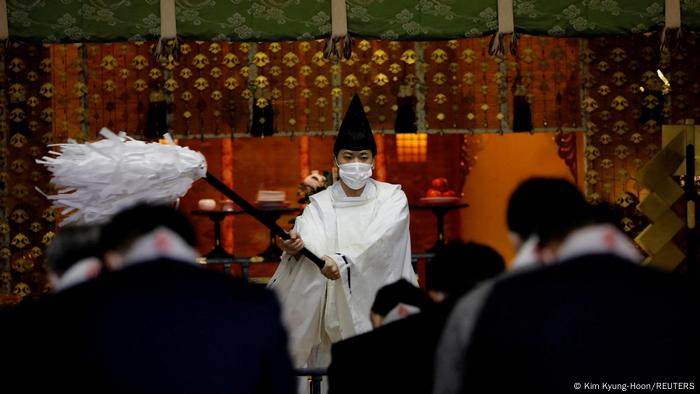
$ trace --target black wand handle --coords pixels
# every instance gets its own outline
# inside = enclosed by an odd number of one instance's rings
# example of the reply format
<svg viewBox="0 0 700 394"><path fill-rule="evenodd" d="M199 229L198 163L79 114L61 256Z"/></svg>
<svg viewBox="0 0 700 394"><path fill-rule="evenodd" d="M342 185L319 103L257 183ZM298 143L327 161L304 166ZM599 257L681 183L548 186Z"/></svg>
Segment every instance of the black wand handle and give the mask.
<svg viewBox="0 0 700 394"><path fill-rule="evenodd" d="M216 177L207 171L205 180L216 189L265 226L274 234L286 241L292 237L267 216L264 212L257 208L235 192ZM302 248L301 253L321 269L325 266L325 262L306 248Z"/></svg>

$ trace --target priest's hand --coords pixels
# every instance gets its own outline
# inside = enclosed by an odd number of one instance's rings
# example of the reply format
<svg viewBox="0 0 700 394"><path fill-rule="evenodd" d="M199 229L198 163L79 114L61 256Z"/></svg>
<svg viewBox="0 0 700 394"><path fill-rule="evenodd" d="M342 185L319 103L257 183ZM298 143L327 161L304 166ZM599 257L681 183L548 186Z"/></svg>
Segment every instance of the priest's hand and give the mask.
<svg viewBox="0 0 700 394"><path fill-rule="evenodd" d="M289 234L291 239L283 240L278 240L278 246L287 254L298 258L302 249L304 245L303 241L299 235L295 230L291 230Z"/></svg>
<svg viewBox="0 0 700 394"><path fill-rule="evenodd" d="M321 269L321 273L327 278L331 280L336 280L340 278L340 274L339 269L335 261L330 257L326 255L322 257L325 263L324 267Z"/></svg>

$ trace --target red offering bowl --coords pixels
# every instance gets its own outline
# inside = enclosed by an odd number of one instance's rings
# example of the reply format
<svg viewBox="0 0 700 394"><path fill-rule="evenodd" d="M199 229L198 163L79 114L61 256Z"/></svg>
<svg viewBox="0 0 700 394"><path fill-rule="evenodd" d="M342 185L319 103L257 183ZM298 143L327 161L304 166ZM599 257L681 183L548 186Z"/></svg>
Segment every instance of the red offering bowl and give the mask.
<svg viewBox="0 0 700 394"><path fill-rule="evenodd" d="M460 198L455 196L456 197L441 197L423 197L418 201L422 204L445 205L456 204L460 202Z"/></svg>

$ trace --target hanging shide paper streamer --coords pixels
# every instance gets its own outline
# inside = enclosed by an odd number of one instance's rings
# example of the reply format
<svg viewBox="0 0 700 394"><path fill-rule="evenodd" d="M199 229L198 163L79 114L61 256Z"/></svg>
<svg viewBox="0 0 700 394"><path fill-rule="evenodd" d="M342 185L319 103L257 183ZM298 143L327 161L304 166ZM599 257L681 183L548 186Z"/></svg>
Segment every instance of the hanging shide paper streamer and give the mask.
<svg viewBox="0 0 700 394"><path fill-rule="evenodd" d="M153 51L156 59L161 62L167 62L170 57L177 57L179 49L179 42L177 38L176 23L176 17L175 0L160 0L160 37Z"/></svg>
<svg viewBox="0 0 700 394"><path fill-rule="evenodd" d="M492 38L489 44L489 53L492 55L501 56L501 57L505 55L505 35L512 35L510 46L511 54L515 55L517 52L517 35L514 31L513 0L498 0L498 30Z"/></svg>
<svg viewBox="0 0 700 394"><path fill-rule="evenodd" d="M141 202L160 204L168 204L185 195L195 180L202 178L206 175L207 167L206 160L201 153L175 145L169 135L165 135L169 144L147 143L129 138L123 133L116 135L104 127L100 133L105 139L96 142L80 144L73 142L54 145L60 147L60 152L50 151L50 155L37 160L37 163L45 165L52 174L51 182L58 186L58 194L45 196L53 202L53 208L63 209L62 214L68 217L61 224L80 223L99 223L107 220L116 213L125 208Z"/></svg>
<svg viewBox="0 0 700 394"><path fill-rule="evenodd" d="M327 58L339 58L340 56L337 49L337 45L342 39L343 43L343 57L346 59L350 59L352 54L352 40L348 33L347 22L347 17L346 0L331 0L331 36L326 43L324 51L324 56Z"/></svg>
<svg viewBox="0 0 700 394"><path fill-rule="evenodd" d="M661 52L667 52L671 47L672 33L675 31L676 41L680 41L681 27L681 9L680 0L665 0L665 23L661 33Z"/></svg>

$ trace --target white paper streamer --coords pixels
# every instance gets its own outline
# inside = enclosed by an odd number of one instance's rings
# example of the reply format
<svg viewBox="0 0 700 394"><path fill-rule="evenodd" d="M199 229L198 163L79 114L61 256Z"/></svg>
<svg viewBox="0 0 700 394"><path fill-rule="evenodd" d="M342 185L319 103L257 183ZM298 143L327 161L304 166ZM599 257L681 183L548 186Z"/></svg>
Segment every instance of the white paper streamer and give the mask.
<svg viewBox="0 0 700 394"><path fill-rule="evenodd" d="M676 40L680 38L682 22L681 21L681 7L680 0L665 0L665 23L661 33L661 51L666 52L670 50L672 37L671 32L675 32Z"/></svg>
<svg viewBox="0 0 700 394"><path fill-rule="evenodd" d="M347 6L345 0L331 0L331 37L327 40L324 51L324 56L327 58L339 58L340 54L338 53L336 45L342 41L343 43L343 57L348 60L351 56L352 40L348 33L347 20Z"/></svg>
<svg viewBox="0 0 700 394"><path fill-rule="evenodd" d="M505 56L505 35L512 35L512 38L510 46L511 53L515 55L517 48L517 37L514 31L513 0L497 0L498 18L498 30L491 39L489 46L489 51L490 55Z"/></svg>
<svg viewBox="0 0 700 394"><path fill-rule="evenodd" d="M161 21L161 26L160 30L161 34L161 39L169 39L176 38L176 17L175 0L160 0L160 9L161 13L160 17Z"/></svg>
<svg viewBox="0 0 700 394"><path fill-rule="evenodd" d="M332 29L331 31L332 37L343 37L347 36L348 32L347 23L346 4L345 0L331 0L331 19Z"/></svg>
<svg viewBox="0 0 700 394"><path fill-rule="evenodd" d="M177 56L179 48L179 40L177 39L176 22L176 13L175 0L160 0L160 36L153 50L153 53L156 59L161 62L167 61L169 56ZM171 42L167 41L174 40Z"/></svg>
<svg viewBox="0 0 700 394"><path fill-rule="evenodd" d="M49 155L37 160L37 163L45 165L52 174L51 182L59 188L58 194L44 196L53 201L53 208L63 209L62 213L69 216L63 221L62 225L73 223L99 223L107 221L111 216L123 209L140 202L168 204L185 195L194 181L206 175L207 165L204 156L198 152L172 144L147 143L129 138L123 133L118 136L104 127L100 133L105 139L91 143L79 144L74 141L64 144L56 144L61 148L61 152L50 151Z"/></svg>

